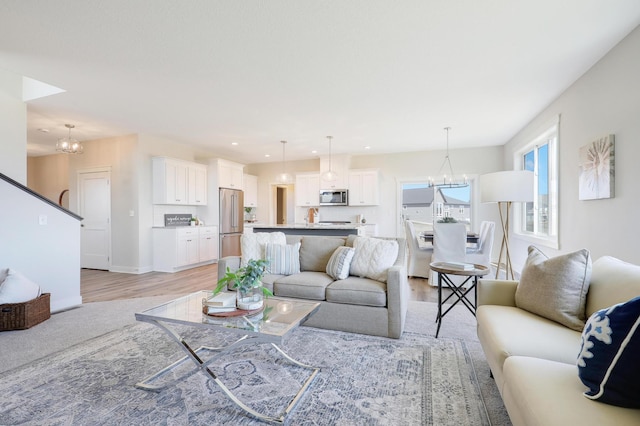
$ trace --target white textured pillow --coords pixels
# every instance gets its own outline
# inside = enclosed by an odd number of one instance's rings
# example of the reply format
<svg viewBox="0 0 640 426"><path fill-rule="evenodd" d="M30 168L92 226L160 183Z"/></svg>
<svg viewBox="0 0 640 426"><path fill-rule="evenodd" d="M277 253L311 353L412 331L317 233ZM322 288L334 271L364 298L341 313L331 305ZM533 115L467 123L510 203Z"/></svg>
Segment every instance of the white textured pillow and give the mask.
<svg viewBox="0 0 640 426"><path fill-rule="evenodd" d="M29 301L38 297L41 293L40 287L18 272L9 268L6 277L0 286L0 304L15 303L21 303Z"/></svg>
<svg viewBox="0 0 640 426"><path fill-rule="evenodd" d="M268 243L281 244L286 244L286 237L284 233L280 232L276 232L272 233L253 233L243 234L241 237L241 268L247 265L248 260L253 259L259 260L260 259L265 259L264 245Z"/></svg>
<svg viewBox="0 0 640 426"><path fill-rule="evenodd" d="M345 280L349 275L351 263L355 252L354 248L343 246L337 248L331 256L327 264L326 273L334 279L339 280Z"/></svg>
<svg viewBox="0 0 640 426"><path fill-rule="evenodd" d="M364 277L383 282L387 282L387 269L393 266L397 258L399 249L397 240L388 240L366 237L357 237L354 242L354 256L351 263L350 271L350 275Z"/></svg>
<svg viewBox="0 0 640 426"><path fill-rule="evenodd" d="M269 262L268 269L269 273L273 274L290 275L300 273L300 263L299 252L301 243L297 243L292 245L269 243L265 244L265 257Z"/></svg>

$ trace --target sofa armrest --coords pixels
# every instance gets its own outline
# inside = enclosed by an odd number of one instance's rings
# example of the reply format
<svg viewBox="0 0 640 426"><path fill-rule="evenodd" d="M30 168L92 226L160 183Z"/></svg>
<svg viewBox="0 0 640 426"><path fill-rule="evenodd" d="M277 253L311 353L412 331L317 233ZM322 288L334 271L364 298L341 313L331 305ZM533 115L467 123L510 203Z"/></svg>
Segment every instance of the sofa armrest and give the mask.
<svg viewBox="0 0 640 426"><path fill-rule="evenodd" d="M389 337L396 338L400 338L404 329L405 322L409 299L409 286L407 276L407 270L404 264L404 257L393 266L388 269L387 274L387 298Z"/></svg>
<svg viewBox="0 0 640 426"><path fill-rule="evenodd" d="M219 259L218 264L218 281L225 276L227 267L232 271L235 271L240 268L240 264L241 256L228 256Z"/></svg>
<svg viewBox="0 0 640 426"><path fill-rule="evenodd" d="M516 306L515 301L515 295L518 281L504 280L480 279L478 285L478 297L477 302L478 306L483 305L489 305Z"/></svg>

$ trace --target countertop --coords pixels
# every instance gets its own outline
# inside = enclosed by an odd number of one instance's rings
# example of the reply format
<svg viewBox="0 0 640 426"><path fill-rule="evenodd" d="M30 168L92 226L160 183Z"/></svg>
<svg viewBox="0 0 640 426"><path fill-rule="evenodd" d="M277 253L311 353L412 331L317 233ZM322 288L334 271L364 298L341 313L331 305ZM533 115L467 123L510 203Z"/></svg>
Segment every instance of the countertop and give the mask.
<svg viewBox="0 0 640 426"><path fill-rule="evenodd" d="M275 224L270 225L264 224L256 224L251 227L258 228L269 228L292 229L357 229L365 224L324 224L316 223L312 224L298 223L292 224Z"/></svg>

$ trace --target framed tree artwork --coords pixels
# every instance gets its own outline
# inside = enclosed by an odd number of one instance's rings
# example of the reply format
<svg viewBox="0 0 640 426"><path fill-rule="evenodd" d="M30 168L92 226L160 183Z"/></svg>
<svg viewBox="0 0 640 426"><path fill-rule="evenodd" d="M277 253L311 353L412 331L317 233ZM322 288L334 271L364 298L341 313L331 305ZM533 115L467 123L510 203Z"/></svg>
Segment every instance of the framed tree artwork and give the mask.
<svg viewBox="0 0 640 426"><path fill-rule="evenodd" d="M579 162L580 166L579 187L579 200L588 200L612 198L615 196L614 177L614 135L608 135L592 142L584 146L579 149Z"/></svg>

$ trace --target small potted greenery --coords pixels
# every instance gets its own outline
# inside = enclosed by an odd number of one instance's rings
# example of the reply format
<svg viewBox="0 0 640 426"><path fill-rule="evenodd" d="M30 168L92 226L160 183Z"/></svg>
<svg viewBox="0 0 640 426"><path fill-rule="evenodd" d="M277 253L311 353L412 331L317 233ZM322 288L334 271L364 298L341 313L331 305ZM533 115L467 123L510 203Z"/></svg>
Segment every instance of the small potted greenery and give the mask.
<svg viewBox="0 0 640 426"><path fill-rule="evenodd" d="M446 217L441 218L443 219L438 220L438 223L457 223L457 221L454 217L448 216Z"/></svg>
<svg viewBox="0 0 640 426"><path fill-rule="evenodd" d="M250 259L245 266L232 272L228 266L224 277L219 280L213 294L217 294L230 284L232 288L237 290L237 308L245 310L251 310L260 309L263 305L263 298L273 296L272 292L267 288L262 285L262 278L267 270L269 261L262 259Z"/></svg>

